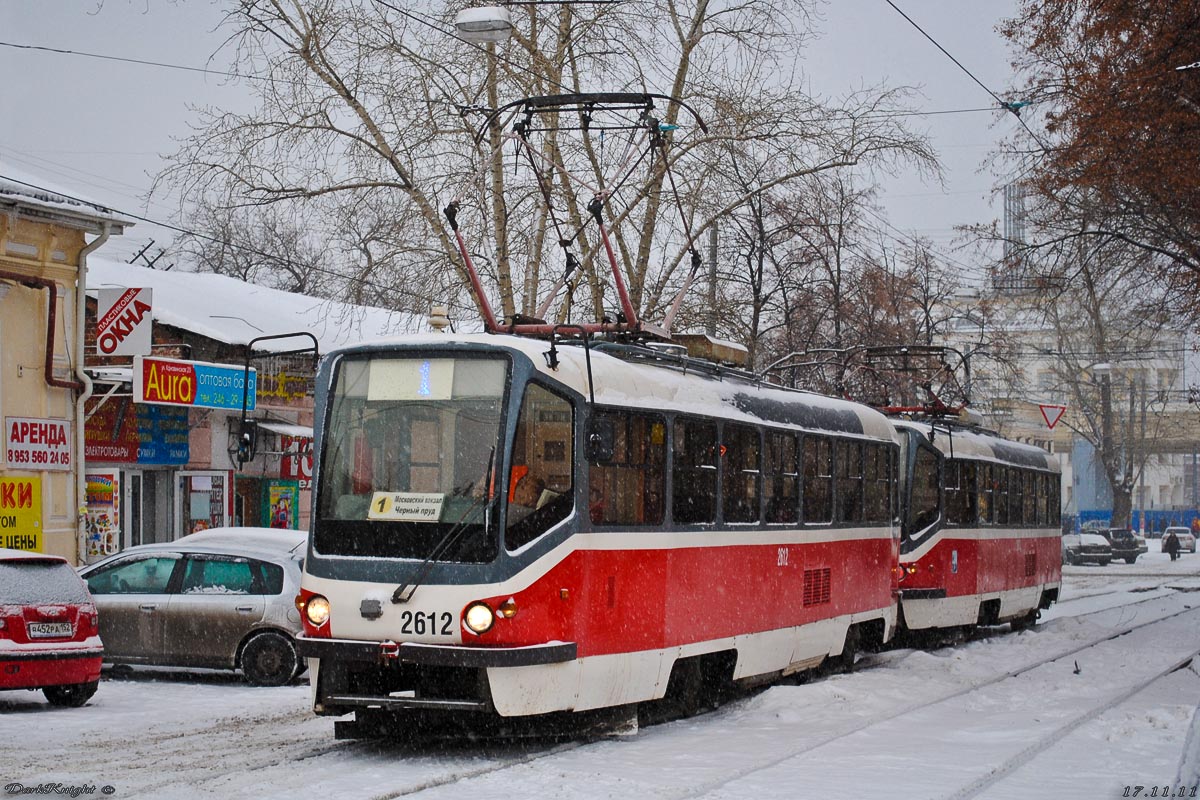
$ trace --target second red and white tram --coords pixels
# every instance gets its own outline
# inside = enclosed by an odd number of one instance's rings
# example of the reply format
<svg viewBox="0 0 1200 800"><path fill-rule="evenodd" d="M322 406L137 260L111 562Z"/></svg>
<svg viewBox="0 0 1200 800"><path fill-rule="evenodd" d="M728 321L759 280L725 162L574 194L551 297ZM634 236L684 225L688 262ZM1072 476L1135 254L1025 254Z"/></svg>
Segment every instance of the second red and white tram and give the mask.
<svg viewBox="0 0 1200 800"><path fill-rule="evenodd" d="M1060 466L1054 457L1038 447L1004 439L994 434L946 420L895 421L903 448L906 510L900 560L902 569L901 602L903 625L913 631L1008 622L1020 626L1034 623L1039 612L1057 600L1061 578Z"/></svg>

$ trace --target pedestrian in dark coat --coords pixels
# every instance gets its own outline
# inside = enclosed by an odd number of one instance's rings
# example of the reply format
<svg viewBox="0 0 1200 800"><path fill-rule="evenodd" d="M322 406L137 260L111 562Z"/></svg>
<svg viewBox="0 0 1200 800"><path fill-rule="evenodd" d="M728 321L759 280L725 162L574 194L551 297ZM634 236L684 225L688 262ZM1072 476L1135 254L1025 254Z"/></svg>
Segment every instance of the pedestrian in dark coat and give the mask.
<svg viewBox="0 0 1200 800"><path fill-rule="evenodd" d="M1175 533L1171 531L1163 542L1163 550L1169 554L1171 561L1176 561L1180 548L1180 543Z"/></svg>

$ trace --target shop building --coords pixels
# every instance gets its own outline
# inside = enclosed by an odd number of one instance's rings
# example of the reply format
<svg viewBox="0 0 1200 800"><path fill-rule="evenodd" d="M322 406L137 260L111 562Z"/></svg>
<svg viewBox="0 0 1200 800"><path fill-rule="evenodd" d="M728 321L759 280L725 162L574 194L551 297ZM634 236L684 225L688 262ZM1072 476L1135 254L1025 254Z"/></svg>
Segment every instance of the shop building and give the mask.
<svg viewBox="0 0 1200 800"><path fill-rule="evenodd" d="M98 387L87 406L85 455L91 529L87 556L92 559L138 544L170 540L205 528L235 525L308 529L311 499L314 345L320 354L349 343L412 331L424 321L413 316L279 291L214 274L159 270L95 259L90 273L87 336L87 371ZM116 292L130 298L141 289L145 310L130 300L124 312L131 324L120 330L126 336L141 313L150 324L146 352L141 355L108 355L114 342L97 335L102 293ZM239 442L248 430L253 452L239 452ZM250 427L243 428L243 398Z"/></svg>
<svg viewBox="0 0 1200 800"><path fill-rule="evenodd" d="M83 409L93 388L83 364L84 287L91 254L133 223L101 205L55 187L40 177L0 163L0 419L4 427L4 451L0 455L0 546L49 553L80 563L84 552L85 520L80 511L85 502L86 488L83 477Z"/></svg>

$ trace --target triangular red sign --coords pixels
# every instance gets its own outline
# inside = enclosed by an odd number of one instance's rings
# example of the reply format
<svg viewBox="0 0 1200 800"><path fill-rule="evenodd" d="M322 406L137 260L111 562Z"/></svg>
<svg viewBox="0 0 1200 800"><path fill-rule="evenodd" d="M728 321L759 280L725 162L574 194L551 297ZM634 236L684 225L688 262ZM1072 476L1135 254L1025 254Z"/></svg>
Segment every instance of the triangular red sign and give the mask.
<svg viewBox="0 0 1200 800"><path fill-rule="evenodd" d="M1039 408L1048 428L1053 430L1056 425L1062 418L1067 408L1065 405L1043 404L1039 404Z"/></svg>

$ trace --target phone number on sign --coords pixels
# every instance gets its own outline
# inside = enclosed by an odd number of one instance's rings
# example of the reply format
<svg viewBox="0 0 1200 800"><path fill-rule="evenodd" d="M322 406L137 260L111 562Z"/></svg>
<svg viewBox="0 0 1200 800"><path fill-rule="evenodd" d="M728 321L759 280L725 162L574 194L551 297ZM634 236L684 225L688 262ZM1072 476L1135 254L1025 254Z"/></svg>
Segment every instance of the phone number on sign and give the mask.
<svg viewBox="0 0 1200 800"><path fill-rule="evenodd" d="M52 452L20 450L8 449L7 454L7 460L9 464L39 464L64 466L70 464L70 453L64 452Z"/></svg>

